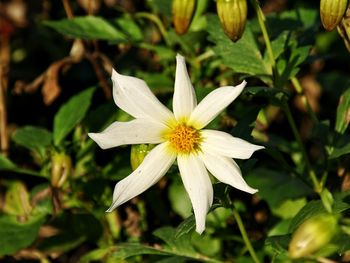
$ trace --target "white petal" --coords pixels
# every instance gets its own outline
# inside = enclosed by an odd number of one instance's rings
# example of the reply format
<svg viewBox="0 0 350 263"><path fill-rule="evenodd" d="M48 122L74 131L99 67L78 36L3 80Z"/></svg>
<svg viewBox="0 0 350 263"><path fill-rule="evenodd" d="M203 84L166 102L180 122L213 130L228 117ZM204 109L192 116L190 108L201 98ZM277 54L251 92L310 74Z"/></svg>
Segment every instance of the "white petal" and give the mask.
<svg viewBox="0 0 350 263"><path fill-rule="evenodd" d="M208 153L204 151L201 155L202 160L203 160L206 167L212 175L216 177L220 181L233 187L246 192L253 194L257 192L258 190L250 187L245 181L242 176L241 171L239 167L233 159L226 157Z"/></svg>
<svg viewBox="0 0 350 263"><path fill-rule="evenodd" d="M190 118L190 122L195 128L200 129L204 127L209 123L225 108L237 98L237 97L242 91L246 84L246 81L243 82L237 86L231 86L221 87L213 91L206 96L197 106L193 111Z"/></svg>
<svg viewBox="0 0 350 263"><path fill-rule="evenodd" d="M248 142L242 139L233 136L227 133L219 131L213 130L202 130L201 134L203 138L203 142L201 143L201 147L204 151L215 154L214 153L232 158L242 159L246 159L250 158L252 154L256 151L264 148L263 146L255 145Z"/></svg>
<svg viewBox="0 0 350 263"><path fill-rule="evenodd" d="M169 152L167 143L164 143L157 146L146 156L144 160L137 169L124 179L117 183L114 189L113 197L113 201L111 206L106 212L110 212L120 205L126 202L136 196L142 193L157 182L168 170L175 160L176 155Z"/></svg>
<svg viewBox="0 0 350 263"><path fill-rule="evenodd" d="M205 229L205 225L206 215L213 202L213 191L210 179L207 171L204 165L202 160L196 155L191 154L189 155L179 155L177 159L178 164L182 180L185 188L190 198L193 208L196 221L196 230L200 235Z"/></svg>
<svg viewBox="0 0 350 263"><path fill-rule="evenodd" d="M186 118L188 119L193 110L197 104L196 96L187 71L184 57L178 54L176 57L176 69L175 84L173 100L173 108L174 114L177 120L180 120Z"/></svg>
<svg viewBox="0 0 350 263"><path fill-rule="evenodd" d="M125 76L118 73L113 69L112 73L113 89L113 97L116 104L123 110L131 115L136 118L146 118L153 119L159 121L167 121L174 117L171 111L164 106L154 95L144 81L135 77Z"/></svg>
<svg viewBox="0 0 350 263"><path fill-rule="evenodd" d="M131 144L138 144L147 143L156 144L164 141L161 135L168 128L164 124L148 119L135 119L128 122L114 122L101 133L88 133L89 137L95 141L102 149L105 149L122 145Z"/></svg>

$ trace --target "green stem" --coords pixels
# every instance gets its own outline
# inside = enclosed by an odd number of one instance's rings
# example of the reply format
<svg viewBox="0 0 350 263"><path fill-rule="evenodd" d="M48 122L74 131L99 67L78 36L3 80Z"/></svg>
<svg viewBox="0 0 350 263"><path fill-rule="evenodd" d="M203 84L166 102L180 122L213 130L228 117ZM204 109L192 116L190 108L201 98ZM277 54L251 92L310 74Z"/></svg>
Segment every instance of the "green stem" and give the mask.
<svg viewBox="0 0 350 263"><path fill-rule="evenodd" d="M299 81L296 77L292 77L291 80L292 83L298 95L300 95L303 103L307 110L311 118L314 123L318 123L318 119L315 114L312 108L311 107L309 102L307 98L304 93L304 91Z"/></svg>
<svg viewBox="0 0 350 263"><path fill-rule="evenodd" d="M137 18L144 18L149 20L156 24L156 25L158 28L167 45L169 46L169 42L167 32L161 20L155 15L150 13L144 12L139 12L135 14L136 19Z"/></svg>
<svg viewBox="0 0 350 263"><path fill-rule="evenodd" d="M313 170L306 151L300 135L297 128L293 117L291 113L290 108L288 103L284 102L283 104L283 108L296 140L299 145L301 151L307 167L309 171L309 176L313 184L314 190L318 193L322 192L322 187L316 176L315 172Z"/></svg>
<svg viewBox="0 0 350 263"><path fill-rule="evenodd" d="M249 239L243 223L238 211L237 212L236 208L233 208L233 214L235 219L237 223L242 236L244 242L252 258L255 263L260 263L260 261L257 256L255 251Z"/></svg>
<svg viewBox="0 0 350 263"><path fill-rule="evenodd" d="M265 23L265 19L266 21L264 14L261 9L259 4L258 0L253 0L252 2L257 15L259 25L261 29L266 46L267 51L269 56L270 62L272 69L276 68L275 67L275 59L274 57L270 39L269 37Z"/></svg>

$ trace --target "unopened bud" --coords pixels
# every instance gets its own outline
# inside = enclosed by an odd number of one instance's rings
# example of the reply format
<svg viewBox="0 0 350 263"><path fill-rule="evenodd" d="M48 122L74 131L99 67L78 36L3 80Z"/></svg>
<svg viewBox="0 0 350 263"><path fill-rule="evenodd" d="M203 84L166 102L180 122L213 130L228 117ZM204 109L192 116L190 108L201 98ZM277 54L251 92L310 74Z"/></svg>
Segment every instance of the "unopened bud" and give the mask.
<svg viewBox="0 0 350 263"><path fill-rule="evenodd" d="M72 166L71 160L70 156L69 156L64 153L54 153L51 159L52 164L51 175L51 183L53 187L57 187L58 188L62 186L67 179L71 172Z"/></svg>
<svg viewBox="0 0 350 263"><path fill-rule="evenodd" d="M186 33L190 25L192 18L196 2L195 0L173 0L172 7L173 18L173 22L175 29L176 33L179 35Z"/></svg>
<svg viewBox="0 0 350 263"><path fill-rule="evenodd" d="M246 0L217 0L217 11L220 21L225 32L228 37L235 42L240 39L244 31L245 26L247 18L247 4Z"/></svg>
<svg viewBox="0 0 350 263"><path fill-rule="evenodd" d="M291 258L299 258L311 255L329 243L336 232L337 228L337 219L334 215L328 214L323 214L311 218L302 223L294 233L290 242L288 251Z"/></svg>
<svg viewBox="0 0 350 263"><path fill-rule="evenodd" d="M142 162L146 156L155 146L156 145L148 144L141 144L139 145L132 145L131 150L130 159L132 170L135 170Z"/></svg>
<svg viewBox="0 0 350 263"><path fill-rule="evenodd" d="M345 46L350 53L350 7L348 7L341 21L337 27L338 32L341 37L343 38Z"/></svg>
<svg viewBox="0 0 350 263"><path fill-rule="evenodd" d="M327 31L332 31L340 22L344 15L346 8L347 8L348 0L321 0L320 5L320 14L322 23L324 27Z"/></svg>

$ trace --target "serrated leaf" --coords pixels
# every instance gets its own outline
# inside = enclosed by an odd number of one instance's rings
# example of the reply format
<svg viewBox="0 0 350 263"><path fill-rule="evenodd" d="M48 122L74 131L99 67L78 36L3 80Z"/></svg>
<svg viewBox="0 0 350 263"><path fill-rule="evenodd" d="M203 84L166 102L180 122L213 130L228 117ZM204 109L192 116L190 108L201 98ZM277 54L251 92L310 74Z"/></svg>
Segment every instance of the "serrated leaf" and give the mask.
<svg viewBox="0 0 350 263"><path fill-rule="evenodd" d="M336 119L335 130L341 134L343 134L346 130L349 124L350 120L350 88L348 88L341 96L339 100L339 103L337 108Z"/></svg>
<svg viewBox="0 0 350 263"><path fill-rule="evenodd" d="M37 237L40 226L44 223L44 216L40 215L30 217L27 221L23 223L17 221L17 216L2 215L0 218L0 256L5 255L9 255L17 251L30 245L35 239Z"/></svg>
<svg viewBox="0 0 350 263"><path fill-rule="evenodd" d="M194 215L191 215L191 216L187 218L177 227L175 235L175 238L180 238L180 237L189 233L194 230L196 225L195 224L195 219Z"/></svg>
<svg viewBox="0 0 350 263"><path fill-rule="evenodd" d="M16 130L12 137L13 141L14 141L18 144L27 148L31 150L36 150L40 148L43 148L51 144L52 136L51 132L43 128L31 126L26 126Z"/></svg>
<svg viewBox="0 0 350 263"><path fill-rule="evenodd" d="M292 220L290 224L289 229L290 232L294 232L297 227L307 219L314 216L324 213L327 213L321 201L319 200L313 200L305 205L299 212ZM333 205L333 213L340 213L350 208L350 205L341 201L335 201Z"/></svg>
<svg viewBox="0 0 350 263"><path fill-rule="evenodd" d="M57 113L54 118L54 122L53 133L54 143L57 147L62 141L73 129L84 117L91 103L92 96L96 88L91 88L81 92L73 97L66 103L61 107Z"/></svg>
<svg viewBox="0 0 350 263"><path fill-rule="evenodd" d="M108 22L104 19L100 17L92 16L83 16L81 17L77 17L70 19L64 19L57 21L47 21L43 22L43 24L54 29L60 33L67 36L74 38L90 39L94 40L98 39L105 40L118 41L126 41L125 35L114 27Z"/></svg>
<svg viewBox="0 0 350 263"><path fill-rule="evenodd" d="M210 40L216 44L213 49L216 54L221 57L222 60L225 65L231 68L238 73L245 73L249 75L260 77L265 81L270 78L272 73L271 69L264 61L261 54L249 25L248 23L241 39L234 44L225 34L221 27L217 16L213 15L207 15L207 29L210 35Z"/></svg>
<svg viewBox="0 0 350 263"><path fill-rule="evenodd" d="M170 227L162 227L153 232L153 235L163 240L168 246L170 250L176 251L181 254L195 253L195 251L191 244L190 239L190 237L186 235L182 235L181 238L175 238L176 231L174 228Z"/></svg>

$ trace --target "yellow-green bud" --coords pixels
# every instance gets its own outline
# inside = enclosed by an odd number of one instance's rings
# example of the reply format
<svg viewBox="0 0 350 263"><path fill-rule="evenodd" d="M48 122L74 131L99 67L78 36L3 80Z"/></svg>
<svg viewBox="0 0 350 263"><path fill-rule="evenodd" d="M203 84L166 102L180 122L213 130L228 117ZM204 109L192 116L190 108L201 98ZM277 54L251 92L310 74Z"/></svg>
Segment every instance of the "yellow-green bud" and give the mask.
<svg viewBox="0 0 350 263"><path fill-rule="evenodd" d="M155 146L156 145L148 144L141 144L139 145L132 145L131 150L130 159L132 170L135 170L142 162L146 156Z"/></svg>
<svg viewBox="0 0 350 263"><path fill-rule="evenodd" d="M69 156L64 153L54 153L51 159L51 163L52 167L51 172L51 185L58 188L62 186L67 179L70 174L71 174L72 165L70 156Z"/></svg>
<svg viewBox="0 0 350 263"><path fill-rule="evenodd" d="M299 258L311 255L329 243L336 232L337 228L337 219L334 215L328 214L323 214L311 218L302 223L294 233L292 237L291 241L289 245L289 256L292 258Z"/></svg>
<svg viewBox="0 0 350 263"><path fill-rule="evenodd" d="M217 12L221 23L226 34L229 38L235 42L240 39L244 31L245 26L247 18L247 0L217 0Z"/></svg>
<svg viewBox="0 0 350 263"><path fill-rule="evenodd" d="M192 18L196 2L195 0L173 0L172 7L173 18L173 22L175 29L176 33L179 35L186 33L190 25Z"/></svg>
<svg viewBox="0 0 350 263"><path fill-rule="evenodd" d="M20 181L13 181L8 183L8 188L6 192L4 205L3 210L3 212L13 215L24 216L29 215L32 209L30 202L30 199L29 194L26 187L24 183Z"/></svg>
<svg viewBox="0 0 350 263"><path fill-rule="evenodd" d="M324 27L327 31L332 31L340 22L343 17L348 4L348 0L321 0L320 5L320 14L322 23Z"/></svg>
<svg viewBox="0 0 350 263"><path fill-rule="evenodd" d="M341 21L337 27L338 32L341 37L343 38L345 46L350 53L350 7L348 7L346 11L344 16Z"/></svg>

